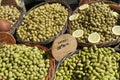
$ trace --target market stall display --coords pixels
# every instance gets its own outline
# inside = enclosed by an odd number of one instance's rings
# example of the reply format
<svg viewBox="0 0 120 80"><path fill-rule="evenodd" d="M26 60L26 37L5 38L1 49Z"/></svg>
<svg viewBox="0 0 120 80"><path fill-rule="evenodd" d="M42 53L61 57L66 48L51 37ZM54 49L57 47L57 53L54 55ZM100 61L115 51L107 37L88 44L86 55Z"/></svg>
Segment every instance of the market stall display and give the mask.
<svg viewBox="0 0 120 80"><path fill-rule="evenodd" d="M24 8L22 8L19 6L14 2L11 1L13 0L6 1L8 0L1 0L0 13L0 19L5 19L9 21L11 25L11 28L8 32L12 34L14 34L15 31L18 26L22 20L23 16L24 12L25 13L23 9ZM9 1L10 1L10 2L9 3Z"/></svg>
<svg viewBox="0 0 120 80"><path fill-rule="evenodd" d="M55 78L54 80L119 80L120 76L119 77L120 72L119 65L120 57L120 53L116 52L113 48L108 47L98 48L95 46L91 47L82 47L84 48L79 51L79 52L72 54L68 55L63 61L62 63L56 71Z"/></svg>
<svg viewBox="0 0 120 80"><path fill-rule="evenodd" d="M49 43L55 39L55 38L61 34L63 34L66 30L67 24L67 20L69 13L70 9L67 5L63 3L51 2L45 2L47 3L42 3L36 6L31 9L30 9L26 15L24 20L20 26L17 30L16 34L17 34L18 41L21 42L26 43L24 42L33 43L38 43L45 44Z"/></svg>
<svg viewBox="0 0 120 80"><path fill-rule="evenodd" d="M23 44L19 45L15 44L13 45L9 45L5 44L4 46L3 44L1 48L0 46L0 65L1 63L0 70L0 79L15 80L15 79L24 80L24 79L31 80L35 80L39 79L43 80L47 80L47 76L49 71L49 69L51 66L50 55L45 52L46 48L36 45L38 46L35 46L31 47L32 45L27 46Z"/></svg>
<svg viewBox="0 0 120 80"><path fill-rule="evenodd" d="M118 43L119 41L118 42L120 35L116 34L116 32L119 32L114 29L115 26L120 26L119 23L120 18L120 14L118 13L120 13L119 9L120 7L116 4L112 2L109 2L100 1L96 2L91 2L87 4L84 4L77 8L69 18L70 22L69 29L69 33L75 37L76 37L76 38L80 44L80 45L83 44L83 46L89 46L95 44L99 46L110 46ZM83 32L84 33L80 33L78 30L82 30ZM117 8L113 7L114 5L118 7ZM78 31L76 34L74 33L77 31ZM82 35L80 36L75 36L77 35ZM94 34L95 33L97 34Z"/></svg>
<svg viewBox="0 0 120 80"><path fill-rule="evenodd" d="M7 5L8 6L0 6L0 10L1 14L0 12L0 18L3 18L10 21L11 25L15 24L16 20L19 18L20 14L20 12L16 7Z"/></svg>
<svg viewBox="0 0 120 80"><path fill-rule="evenodd" d="M120 22L120 6L114 2L108 1L98 0L100 1L94 0L74 0L73 2L68 0L28 0L30 1L25 0L27 9L23 9L21 3L23 3L23 0L1 0L3 1L0 7L0 52L0 80L119 80L120 78ZM74 1L78 3L72 8L72 2L74 5ZM72 10L76 7L75 11ZM29 10L26 13L25 10Z"/></svg>

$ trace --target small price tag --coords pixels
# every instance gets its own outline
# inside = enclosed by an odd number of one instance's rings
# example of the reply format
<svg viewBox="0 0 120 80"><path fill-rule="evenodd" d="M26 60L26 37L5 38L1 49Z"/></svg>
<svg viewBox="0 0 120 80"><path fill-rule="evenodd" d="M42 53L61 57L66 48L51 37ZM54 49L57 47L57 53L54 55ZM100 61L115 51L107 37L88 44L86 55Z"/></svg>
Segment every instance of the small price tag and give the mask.
<svg viewBox="0 0 120 80"><path fill-rule="evenodd" d="M15 44L16 42L15 38L10 34L6 32L0 32L0 47L3 43L10 44Z"/></svg>
<svg viewBox="0 0 120 80"><path fill-rule="evenodd" d="M52 47L52 54L54 58L58 61L59 61L64 57L71 52L75 51L77 47L77 43L76 39L69 34L65 34L63 35L62 35L55 40Z"/></svg>

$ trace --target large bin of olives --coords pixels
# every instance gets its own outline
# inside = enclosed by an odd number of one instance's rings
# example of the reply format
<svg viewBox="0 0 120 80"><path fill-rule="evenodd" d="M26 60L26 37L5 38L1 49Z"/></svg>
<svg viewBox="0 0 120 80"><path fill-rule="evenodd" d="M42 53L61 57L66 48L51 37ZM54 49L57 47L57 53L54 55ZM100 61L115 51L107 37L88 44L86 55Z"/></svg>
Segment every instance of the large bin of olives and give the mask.
<svg viewBox="0 0 120 80"><path fill-rule="evenodd" d="M22 44L19 45L15 44L11 45L6 44L2 45L2 47L0 47L0 80L50 80L52 79L52 75L54 72L54 66L55 62L54 58L52 58L50 54L47 54L48 49L42 46L38 45Z"/></svg>
<svg viewBox="0 0 120 80"><path fill-rule="evenodd" d="M8 30L9 33L14 34L15 31L18 26L22 20L23 16L25 12L24 12L23 8L22 8L15 3L10 1L4 0L1 1L0 12L0 19L5 19L10 22L10 26L11 25L9 32ZM4 29L3 32L1 28L0 30L1 30L3 33ZM9 2L10 2L10 3L9 4Z"/></svg>
<svg viewBox="0 0 120 80"><path fill-rule="evenodd" d="M69 30L68 30L70 34L71 34L77 39L78 43L82 46L90 46L95 44L96 45L100 47L105 46L109 46L117 44L119 41L120 43L120 22L119 24L120 18L120 6L115 3L106 1L94 1L90 2L88 4L84 4L78 7L69 18Z"/></svg>
<svg viewBox="0 0 120 80"><path fill-rule="evenodd" d="M68 17L70 12L71 11L69 6L63 2L44 2L42 3L41 3L37 5L28 11L28 12L24 18L24 20L17 30L16 33L17 41L21 42L22 43L34 43L47 44L51 42L57 37L65 32L67 28Z"/></svg>
<svg viewBox="0 0 120 80"><path fill-rule="evenodd" d="M80 51L79 49L76 53L72 53L66 56L59 64L55 74L54 80L119 80L120 78L120 53L117 52L113 49L115 48L107 47L98 48L95 46L91 46L93 47L83 47Z"/></svg>

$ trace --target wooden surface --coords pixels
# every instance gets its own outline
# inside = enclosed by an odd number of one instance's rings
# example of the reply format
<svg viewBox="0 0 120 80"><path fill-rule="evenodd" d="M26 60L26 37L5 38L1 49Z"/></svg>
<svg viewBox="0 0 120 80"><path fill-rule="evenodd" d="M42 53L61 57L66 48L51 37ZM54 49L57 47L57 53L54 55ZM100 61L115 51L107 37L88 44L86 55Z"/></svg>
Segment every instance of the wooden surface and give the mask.
<svg viewBox="0 0 120 80"><path fill-rule="evenodd" d="M62 35L55 40L52 47L52 54L54 58L58 61L59 61L64 57L71 52L75 51L77 47L77 43L76 39L69 34L65 34L63 35Z"/></svg>
<svg viewBox="0 0 120 80"><path fill-rule="evenodd" d="M1 4L4 5L8 5L6 4L17 6L16 1L14 0L1 0Z"/></svg>
<svg viewBox="0 0 120 80"><path fill-rule="evenodd" d="M15 38L10 34L6 32L0 32L0 45L2 45L4 43L11 44L15 44L16 42Z"/></svg>

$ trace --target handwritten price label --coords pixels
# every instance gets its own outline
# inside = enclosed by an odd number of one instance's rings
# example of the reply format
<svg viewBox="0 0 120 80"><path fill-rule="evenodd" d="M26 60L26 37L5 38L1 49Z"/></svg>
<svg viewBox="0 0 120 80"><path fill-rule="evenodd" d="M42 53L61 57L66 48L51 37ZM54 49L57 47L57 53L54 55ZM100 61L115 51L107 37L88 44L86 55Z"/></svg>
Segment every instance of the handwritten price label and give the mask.
<svg viewBox="0 0 120 80"><path fill-rule="evenodd" d="M54 58L58 61L59 61L64 57L71 52L75 51L77 47L77 43L76 39L69 34L65 34L63 35L62 35L55 40L52 47L52 54Z"/></svg>

